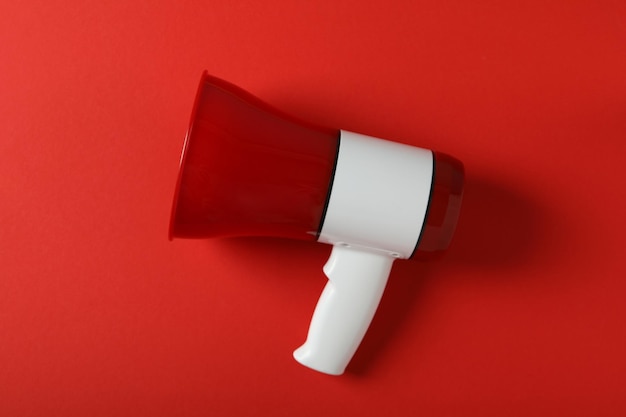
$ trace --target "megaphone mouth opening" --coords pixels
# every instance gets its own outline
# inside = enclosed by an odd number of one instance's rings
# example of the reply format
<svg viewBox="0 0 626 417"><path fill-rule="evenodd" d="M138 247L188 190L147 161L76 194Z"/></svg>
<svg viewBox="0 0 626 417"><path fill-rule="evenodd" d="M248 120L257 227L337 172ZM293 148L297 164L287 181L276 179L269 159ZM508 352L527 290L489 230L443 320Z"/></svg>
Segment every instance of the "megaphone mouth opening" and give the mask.
<svg viewBox="0 0 626 417"><path fill-rule="evenodd" d="M197 90L193 105L189 123L182 149L179 161L178 175L173 200L170 218L170 222L168 234L168 238L171 242L175 236L177 214L177 210L185 163L196 117L205 81L210 77L206 69L202 74Z"/></svg>
<svg viewBox="0 0 626 417"><path fill-rule="evenodd" d="M315 239L327 195L337 152L339 130L315 126L276 109L239 87L211 75L204 71L200 80L179 162L179 171L173 198L168 236L170 240L177 238L205 238L235 236L277 236L308 240Z"/></svg>

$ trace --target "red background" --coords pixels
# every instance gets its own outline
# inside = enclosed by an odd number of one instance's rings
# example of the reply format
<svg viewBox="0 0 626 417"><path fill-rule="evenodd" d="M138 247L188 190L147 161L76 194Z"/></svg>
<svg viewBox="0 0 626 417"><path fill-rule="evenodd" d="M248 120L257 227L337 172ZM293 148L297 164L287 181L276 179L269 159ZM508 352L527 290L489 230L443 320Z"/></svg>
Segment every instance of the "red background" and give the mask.
<svg viewBox="0 0 626 417"><path fill-rule="evenodd" d="M626 119L626 4L622 1L439 1L329 1L325 3L281 1L31 1L2 3L0 13L0 416L63 416L414 415L433 416L626 415L626 267L624 262ZM325 282L321 269L331 248L321 244L257 238L214 241L167 241L167 228L180 151L199 76L203 69L235 83L277 107L315 123L352 130L451 153L466 162L466 197L455 241L444 259L429 263L397 262L379 310L359 352L343 377L329 377L299 366L290 354L304 339L314 306Z"/></svg>

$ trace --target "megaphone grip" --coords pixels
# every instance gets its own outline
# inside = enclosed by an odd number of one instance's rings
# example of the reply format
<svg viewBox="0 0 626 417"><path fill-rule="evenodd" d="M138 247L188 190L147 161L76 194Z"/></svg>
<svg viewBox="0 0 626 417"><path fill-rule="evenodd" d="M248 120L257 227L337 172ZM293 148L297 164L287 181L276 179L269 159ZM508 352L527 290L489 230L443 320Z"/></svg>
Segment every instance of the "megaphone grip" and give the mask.
<svg viewBox="0 0 626 417"><path fill-rule="evenodd" d="M302 364L317 371L333 375L342 374L358 347L369 326L377 308L385 288L394 258L389 255L338 243L334 245L329 259L323 269L329 280L320 297L312 318L306 342L294 352L294 358Z"/></svg>

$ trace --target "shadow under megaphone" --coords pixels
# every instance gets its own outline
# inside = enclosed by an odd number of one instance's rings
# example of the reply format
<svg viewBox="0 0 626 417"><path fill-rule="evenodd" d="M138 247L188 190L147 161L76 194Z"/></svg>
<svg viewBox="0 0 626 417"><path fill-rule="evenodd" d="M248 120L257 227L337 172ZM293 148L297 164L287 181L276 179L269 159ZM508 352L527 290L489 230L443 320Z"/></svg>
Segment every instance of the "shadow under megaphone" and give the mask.
<svg viewBox="0 0 626 417"><path fill-rule="evenodd" d="M527 265L536 253L537 244L551 231L548 225L550 213L531 197L495 181L467 176L460 218L451 247L441 258L426 262L402 261L395 262L379 308L360 346L346 370L347 374L358 377L371 373L379 362L396 343L409 318L426 320L428 306L423 303L428 286L436 280L447 279L437 271L443 266L449 271L459 270L456 280L466 271L475 281L477 270L489 272L477 279L493 280L493 271L499 272L499 276L504 277L507 272ZM328 249L323 245L313 245L309 242L271 238L247 238L220 239L219 249L231 253L243 254L254 263L260 263L266 268L278 267L271 260L274 253L288 253L287 259L296 264L311 263L311 250L320 262L320 270L328 254Z"/></svg>
<svg viewBox="0 0 626 417"><path fill-rule="evenodd" d="M348 372L357 376L367 373L374 367L379 357L394 344L393 339L397 336L409 317L424 316L427 307L423 306L420 314L420 295L433 280L446 279L437 273L438 267L445 264L448 270L468 271L473 280L477 270L500 271L502 275L529 262L533 256L537 242L542 238L542 233L546 233L547 212L528 196L521 194L502 184L469 176L466 180L460 218L451 247L443 257L433 262L396 262L377 313L361 345L347 369ZM492 280L494 273L483 275Z"/></svg>

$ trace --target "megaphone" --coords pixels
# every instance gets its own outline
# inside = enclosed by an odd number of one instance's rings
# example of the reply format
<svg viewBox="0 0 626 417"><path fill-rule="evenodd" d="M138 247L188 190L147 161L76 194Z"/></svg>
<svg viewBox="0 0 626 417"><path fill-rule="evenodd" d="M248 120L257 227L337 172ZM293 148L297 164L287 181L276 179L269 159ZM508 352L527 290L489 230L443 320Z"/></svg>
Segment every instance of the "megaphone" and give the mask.
<svg viewBox="0 0 626 417"><path fill-rule="evenodd" d="M332 375L341 375L358 347L374 315L384 290L393 262L397 259L428 259L445 250L451 241L458 218L463 194L464 168L460 161L445 154L343 130L322 127L299 120L276 109L235 85L204 73L199 85L181 157L169 231L170 238L208 238L234 236L270 236L321 242L333 245L330 258L323 268L328 280L314 311L305 343L293 353L294 359L309 368Z"/></svg>

